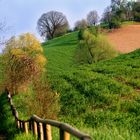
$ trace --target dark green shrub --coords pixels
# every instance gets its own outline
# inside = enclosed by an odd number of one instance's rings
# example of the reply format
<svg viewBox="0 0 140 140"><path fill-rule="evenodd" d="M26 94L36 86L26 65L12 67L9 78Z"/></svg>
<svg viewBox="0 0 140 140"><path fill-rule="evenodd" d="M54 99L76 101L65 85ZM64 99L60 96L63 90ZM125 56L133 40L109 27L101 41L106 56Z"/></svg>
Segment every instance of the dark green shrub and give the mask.
<svg viewBox="0 0 140 140"><path fill-rule="evenodd" d="M135 2L133 6L134 18L135 21L140 21L140 2Z"/></svg>
<svg viewBox="0 0 140 140"><path fill-rule="evenodd" d="M83 40L83 37L84 29L80 29L78 33L78 40Z"/></svg>
<svg viewBox="0 0 140 140"><path fill-rule="evenodd" d="M134 20L140 22L140 12L138 13L137 11L134 15Z"/></svg>
<svg viewBox="0 0 140 140"><path fill-rule="evenodd" d="M112 18L110 22L109 23L109 28L111 29L120 28L121 24L121 23L118 18Z"/></svg>

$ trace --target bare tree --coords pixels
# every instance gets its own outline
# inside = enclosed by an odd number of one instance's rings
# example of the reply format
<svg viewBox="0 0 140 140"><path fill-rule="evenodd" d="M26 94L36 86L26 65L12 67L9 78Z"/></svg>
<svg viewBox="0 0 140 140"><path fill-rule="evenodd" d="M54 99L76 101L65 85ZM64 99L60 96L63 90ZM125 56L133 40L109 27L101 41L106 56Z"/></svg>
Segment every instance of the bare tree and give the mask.
<svg viewBox="0 0 140 140"><path fill-rule="evenodd" d="M88 25L86 20L84 19L80 20L75 23L75 29L74 30L84 29L87 28Z"/></svg>
<svg viewBox="0 0 140 140"><path fill-rule="evenodd" d="M92 12L91 10L87 16L87 21L90 26L94 25L94 26L98 23L99 17L97 11L93 10Z"/></svg>
<svg viewBox="0 0 140 140"><path fill-rule="evenodd" d="M6 23L4 21L0 21L0 46L1 46L5 44L5 40L3 34L6 30Z"/></svg>
<svg viewBox="0 0 140 140"><path fill-rule="evenodd" d="M69 26L68 27L68 22L66 17L63 14L63 13L55 11L49 11L51 12L44 13L39 19L37 23L37 27L39 34L43 37L45 37L45 39L51 39L55 37L63 34L67 31Z"/></svg>
<svg viewBox="0 0 140 140"><path fill-rule="evenodd" d="M116 8L120 8L120 6L122 2L123 1L125 0L111 0L111 6L114 11Z"/></svg>
<svg viewBox="0 0 140 140"><path fill-rule="evenodd" d="M112 17L112 10L110 6L108 6L105 10L103 14L103 16L101 20L102 21L106 23L109 23L111 21Z"/></svg>

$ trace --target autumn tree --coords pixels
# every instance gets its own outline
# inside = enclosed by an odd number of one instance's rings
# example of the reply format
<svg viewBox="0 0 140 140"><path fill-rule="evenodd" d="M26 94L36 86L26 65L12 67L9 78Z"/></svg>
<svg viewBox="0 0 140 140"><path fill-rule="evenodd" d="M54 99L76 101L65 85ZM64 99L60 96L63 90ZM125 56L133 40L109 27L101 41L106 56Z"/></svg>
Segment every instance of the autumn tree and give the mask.
<svg viewBox="0 0 140 140"><path fill-rule="evenodd" d="M99 18L98 14L96 10L92 10L94 11L90 11L87 16L87 21L89 25L90 26L94 25L95 26L98 22Z"/></svg>
<svg viewBox="0 0 140 140"><path fill-rule="evenodd" d="M40 35L46 39L51 39L55 37L63 34L67 32L65 31L67 31L69 26L68 23L66 16L63 13L55 11L51 11L43 14L42 15L39 19L37 23L37 29Z"/></svg>
<svg viewBox="0 0 140 140"><path fill-rule="evenodd" d="M20 88L24 86L27 87L27 85L31 83L32 80L34 80L40 76L44 69L44 67L46 63L46 59L43 55L43 50L40 43L36 38L35 36L29 33L25 33L27 34L20 35L19 37L12 37L6 44L6 46L3 52L2 57L4 65L5 82L5 86L10 90L12 94L16 94Z"/></svg>

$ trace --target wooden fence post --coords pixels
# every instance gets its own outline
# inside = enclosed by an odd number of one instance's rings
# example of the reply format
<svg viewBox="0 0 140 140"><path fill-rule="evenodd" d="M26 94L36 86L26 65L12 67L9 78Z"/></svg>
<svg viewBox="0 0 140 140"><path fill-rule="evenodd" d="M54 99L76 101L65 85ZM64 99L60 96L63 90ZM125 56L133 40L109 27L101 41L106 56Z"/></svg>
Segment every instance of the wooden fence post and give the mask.
<svg viewBox="0 0 140 140"><path fill-rule="evenodd" d="M24 122L24 130L27 135L28 133L28 122Z"/></svg>
<svg viewBox="0 0 140 140"><path fill-rule="evenodd" d="M43 130L44 136L44 140L52 140L51 126L47 124L43 124Z"/></svg>
<svg viewBox="0 0 140 140"><path fill-rule="evenodd" d="M40 124L41 123L37 122L37 134L39 140L40 138L40 134L41 136L40 131Z"/></svg>
<svg viewBox="0 0 140 140"><path fill-rule="evenodd" d="M60 140L70 140L70 134L69 133L65 131L60 128Z"/></svg>
<svg viewBox="0 0 140 140"><path fill-rule="evenodd" d="M20 129L20 123L18 119L16 120L17 122L17 128Z"/></svg>
<svg viewBox="0 0 140 140"><path fill-rule="evenodd" d="M33 123L33 132L37 137L37 124L34 120Z"/></svg>
<svg viewBox="0 0 140 140"><path fill-rule="evenodd" d="M41 123L39 123L40 129L40 140L44 140L44 135L43 128L43 124Z"/></svg>
<svg viewBox="0 0 140 140"><path fill-rule="evenodd" d="M20 127L21 130L22 128L22 123L23 122L19 121Z"/></svg>
<svg viewBox="0 0 140 140"><path fill-rule="evenodd" d="M52 140L52 134L51 129L51 125L46 124L48 125L46 125L46 130L47 140Z"/></svg>
<svg viewBox="0 0 140 140"><path fill-rule="evenodd" d="M31 118L29 121L29 130L31 131L32 130L33 132L33 124Z"/></svg>

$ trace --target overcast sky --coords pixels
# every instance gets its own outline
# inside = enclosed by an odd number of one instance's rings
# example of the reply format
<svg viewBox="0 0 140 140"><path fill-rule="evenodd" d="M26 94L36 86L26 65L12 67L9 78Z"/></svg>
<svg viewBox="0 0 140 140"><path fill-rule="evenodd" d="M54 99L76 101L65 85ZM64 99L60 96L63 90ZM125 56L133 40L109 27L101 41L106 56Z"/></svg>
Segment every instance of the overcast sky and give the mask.
<svg viewBox="0 0 140 140"><path fill-rule="evenodd" d="M36 30L36 27L37 21L42 14L47 12L51 10L55 10L58 11L63 12L64 16L65 14L72 28L73 26L76 21L86 17L87 13L91 10L97 10L100 16L101 16L105 8L106 7L110 4L110 0L0 0L0 20L4 18L7 23L7 25L11 27L9 31L9 36L14 35L18 35L22 33L29 32L33 33L37 36L39 36Z"/></svg>

